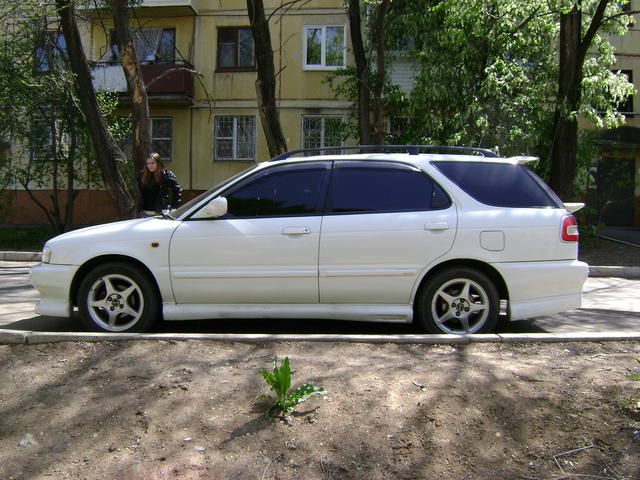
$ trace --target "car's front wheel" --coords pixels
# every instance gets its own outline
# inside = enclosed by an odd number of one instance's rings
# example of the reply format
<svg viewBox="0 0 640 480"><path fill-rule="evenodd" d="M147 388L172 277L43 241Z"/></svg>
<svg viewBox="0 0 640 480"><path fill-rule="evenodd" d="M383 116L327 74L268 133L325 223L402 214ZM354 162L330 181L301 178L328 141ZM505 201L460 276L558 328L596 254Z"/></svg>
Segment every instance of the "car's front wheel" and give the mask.
<svg viewBox="0 0 640 480"><path fill-rule="evenodd" d="M124 263L115 262L98 266L89 272L82 281L79 289L78 306L83 323L92 330L108 332L142 332L148 330L155 321L159 313L159 299L153 284L146 275L134 266Z"/></svg>
<svg viewBox="0 0 640 480"><path fill-rule="evenodd" d="M463 334L482 333L492 332L496 327L499 316L499 298L496 288L488 277L481 272L473 269L452 268L436 274L421 291L416 300L416 320L423 329L431 333Z"/></svg>

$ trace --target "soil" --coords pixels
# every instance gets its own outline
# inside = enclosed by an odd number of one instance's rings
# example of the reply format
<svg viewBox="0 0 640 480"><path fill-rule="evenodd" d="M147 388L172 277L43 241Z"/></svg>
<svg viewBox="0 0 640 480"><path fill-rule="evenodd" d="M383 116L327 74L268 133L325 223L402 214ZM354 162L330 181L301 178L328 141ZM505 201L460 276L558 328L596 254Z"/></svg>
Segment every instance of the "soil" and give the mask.
<svg viewBox="0 0 640 480"><path fill-rule="evenodd" d="M640 373L640 342L440 345L289 342L252 344L191 340L187 341L157 341L0 345L0 479L111 479L134 480L185 479L552 479L569 478L640 479L640 383L627 376ZM274 356L291 358L294 388L308 381L325 388L326 394L301 403L287 417L269 417L260 395L271 393L258 371L270 368Z"/></svg>

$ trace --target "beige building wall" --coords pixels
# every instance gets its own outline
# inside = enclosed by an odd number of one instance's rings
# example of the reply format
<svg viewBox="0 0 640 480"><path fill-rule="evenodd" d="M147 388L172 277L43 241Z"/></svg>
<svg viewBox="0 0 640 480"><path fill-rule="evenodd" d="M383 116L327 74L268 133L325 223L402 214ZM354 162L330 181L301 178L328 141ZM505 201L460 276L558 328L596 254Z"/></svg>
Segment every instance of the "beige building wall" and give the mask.
<svg viewBox="0 0 640 480"><path fill-rule="evenodd" d="M249 27L245 1L200 1L200 9L196 21L194 40L194 62L197 70L203 75L201 84L196 84L193 111L192 178L191 188L199 190L208 188L257 162L270 159L258 113L255 88L256 72L239 72L217 71L218 29L222 27ZM341 1L306 2L302 8L282 8L271 18L270 27L275 69L278 74L276 92L283 130L289 150L301 148L302 134L302 116L306 114L321 115L345 115L350 104L335 97L325 80L330 70L319 71L305 70L303 66L303 29L305 25L344 25L347 42L347 62L349 62L349 39L346 14ZM252 115L256 117L256 155L254 161L238 161L214 159L214 117L220 115ZM266 1L267 16L286 2Z"/></svg>

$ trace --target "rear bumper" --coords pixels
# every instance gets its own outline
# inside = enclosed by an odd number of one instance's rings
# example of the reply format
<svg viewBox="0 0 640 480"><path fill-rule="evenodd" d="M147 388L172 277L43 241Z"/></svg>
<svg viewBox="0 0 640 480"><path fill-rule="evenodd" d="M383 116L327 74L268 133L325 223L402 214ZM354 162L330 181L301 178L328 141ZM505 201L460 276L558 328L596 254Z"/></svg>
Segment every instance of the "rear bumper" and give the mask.
<svg viewBox="0 0 640 480"><path fill-rule="evenodd" d="M70 297L70 287L74 276L78 268L77 266L44 264L40 264L31 268L30 275L30 281L39 292L41 297L39 302L35 309L37 314L58 317L70 317L72 309Z"/></svg>
<svg viewBox="0 0 640 480"><path fill-rule="evenodd" d="M581 307L582 289L588 275L588 267L586 263L574 260L565 261L497 263L492 265L502 274L509 291L509 308L511 320L517 320L556 313Z"/></svg>

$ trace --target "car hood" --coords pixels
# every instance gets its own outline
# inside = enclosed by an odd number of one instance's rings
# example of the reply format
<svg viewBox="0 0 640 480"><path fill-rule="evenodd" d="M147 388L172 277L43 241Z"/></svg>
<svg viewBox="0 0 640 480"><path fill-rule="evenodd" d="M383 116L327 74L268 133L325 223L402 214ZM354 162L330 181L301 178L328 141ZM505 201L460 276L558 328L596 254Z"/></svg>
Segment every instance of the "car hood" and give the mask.
<svg viewBox="0 0 640 480"><path fill-rule="evenodd" d="M122 221L83 228L62 234L48 241L45 246L52 249L51 263L79 265L89 258L99 255L111 254L128 255L138 258L138 253L142 245L148 246L150 242L156 242L164 247L168 246L172 234L181 222L161 217L154 217Z"/></svg>

